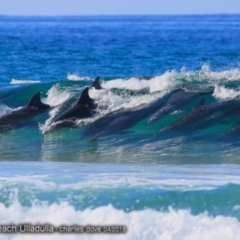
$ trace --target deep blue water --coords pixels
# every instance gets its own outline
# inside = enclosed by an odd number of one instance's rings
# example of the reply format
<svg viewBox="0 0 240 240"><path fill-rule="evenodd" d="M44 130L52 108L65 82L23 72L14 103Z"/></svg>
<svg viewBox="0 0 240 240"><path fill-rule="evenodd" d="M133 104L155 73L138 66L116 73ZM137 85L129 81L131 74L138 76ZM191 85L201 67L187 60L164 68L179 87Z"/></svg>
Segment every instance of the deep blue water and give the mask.
<svg viewBox="0 0 240 240"><path fill-rule="evenodd" d="M201 68L203 64L208 64L214 69L229 69L239 65L239 52L240 48L238 43L240 15L218 15L214 16L141 16L91 17L42 17L38 18L28 17L0 17L0 45L2 62L0 72L2 82L8 82L13 77L18 78L37 79L47 82L65 80L67 72L77 72L84 76L121 77L144 76L157 76L169 70L180 70L183 66L190 70L196 70Z"/></svg>
<svg viewBox="0 0 240 240"><path fill-rule="evenodd" d="M43 223L47 222L57 226L62 224L125 225L129 228L128 234L115 236L125 239L199 239L203 236L207 239L239 239L240 200L239 163L240 99L240 15L205 15L199 16L99 16L77 17L0 17L0 119L20 107L25 106L34 94L40 90L42 101L50 105L51 109L24 122L16 120L13 124L0 123L0 205L0 224L26 222ZM61 113L72 106L86 86L90 87L89 94L95 101L97 108L93 117L77 120L74 128L54 129L51 123ZM91 86L96 76L100 76L102 90L96 90ZM158 110L167 112L153 122L148 124ZM52 234L51 239L68 239L68 235ZM1 239L14 239L15 235L5 235ZM83 235L87 240L98 236ZM198 108L194 108L204 99L205 103ZM108 240L112 235L101 235ZM8 213L15 212L16 217ZM70 235L75 239L79 235Z"/></svg>

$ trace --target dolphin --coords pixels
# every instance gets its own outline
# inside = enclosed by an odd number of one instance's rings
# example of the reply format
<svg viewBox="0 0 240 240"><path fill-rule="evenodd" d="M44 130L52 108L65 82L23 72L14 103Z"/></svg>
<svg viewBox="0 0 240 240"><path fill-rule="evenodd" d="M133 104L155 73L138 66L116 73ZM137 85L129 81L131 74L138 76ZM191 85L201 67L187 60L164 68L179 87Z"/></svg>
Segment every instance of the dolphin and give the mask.
<svg viewBox="0 0 240 240"><path fill-rule="evenodd" d="M153 112L154 112L162 106L165 102L165 98L161 98L144 107L134 110L122 111L118 111L114 113L111 113L99 119L90 125L83 133L83 135L94 135L93 139L96 139L100 137L117 133L120 133L129 128L135 125L135 124L151 114Z"/></svg>
<svg viewBox="0 0 240 240"><path fill-rule="evenodd" d="M89 97L89 93L88 95L89 88L88 87L84 89L79 99L74 106L73 106L55 119L54 119L53 123L59 122L65 120L72 120L85 118L93 116L92 115L92 111L96 108L96 104L95 104L93 99Z"/></svg>
<svg viewBox="0 0 240 240"><path fill-rule="evenodd" d="M210 93L214 90L210 89L206 89L201 91L190 91L185 88L179 88L181 89L177 89L175 92L164 105L164 106L157 111L148 121L147 124L148 125L163 117L168 114L177 110L183 106L191 100L191 99L200 95Z"/></svg>
<svg viewBox="0 0 240 240"><path fill-rule="evenodd" d="M103 89L102 88L99 81L100 77L98 76L95 80L92 86L93 87L97 90Z"/></svg>
<svg viewBox="0 0 240 240"><path fill-rule="evenodd" d="M233 117L240 114L240 108L237 109L231 109L224 111L219 114L205 120L195 124L194 126L189 126L188 132L189 131L193 131L201 129L210 127L215 125L216 124L225 124L229 123L229 117Z"/></svg>
<svg viewBox="0 0 240 240"><path fill-rule="evenodd" d="M185 116L179 120L169 125L160 131L161 132L175 130L184 130L187 128L188 130L192 128L192 125L196 123L198 120L202 120L205 117L219 111L224 111L231 112L240 108L240 100L224 100L211 103L207 104L204 103L204 99L201 99L195 108L189 113Z"/></svg>
<svg viewBox="0 0 240 240"><path fill-rule="evenodd" d="M47 104L42 103L40 97L40 92L37 92L28 103L26 106L22 107L12 111L12 112L0 116L0 124L10 124L21 121L25 121L41 113L50 108L51 107Z"/></svg>

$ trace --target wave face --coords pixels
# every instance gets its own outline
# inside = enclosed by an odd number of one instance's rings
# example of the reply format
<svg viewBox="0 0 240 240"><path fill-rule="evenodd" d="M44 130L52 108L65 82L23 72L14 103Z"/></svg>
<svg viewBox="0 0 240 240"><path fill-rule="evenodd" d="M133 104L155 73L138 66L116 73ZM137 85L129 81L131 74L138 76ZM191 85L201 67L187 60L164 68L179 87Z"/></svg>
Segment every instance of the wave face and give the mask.
<svg viewBox="0 0 240 240"><path fill-rule="evenodd" d="M102 90L97 90L91 87L89 91L90 97L94 99L97 107L93 117L76 120L74 129L70 128L54 129L55 125L51 124L54 119L73 105L80 96L84 88L93 84L93 79L87 78L82 81L63 81L59 82L23 85L4 89L0 96L4 104L0 105L1 116L26 105L33 95L38 91L42 92L42 101L52 106L50 111L39 115L24 123L11 125L11 131L2 130L1 142L2 160L28 160L28 155L23 146L27 146L33 158L50 161L69 161L68 154L71 153L71 161L78 161L82 159L88 161L97 157L98 161L113 161L112 156L116 156L124 162L136 162L140 155L143 163L147 158L154 162L164 163L170 159L172 163L181 161L188 163L188 159L184 160L184 154L190 154L192 158L201 163L206 156L209 162L238 162L239 120L239 88L240 70L234 69L219 71L212 71L209 66L203 65L200 70L191 71L183 70L179 71L173 70L151 78L138 77L101 79ZM32 137L19 144L18 138L27 133ZM232 148L218 148L228 143ZM96 148L93 139L97 139L98 145ZM232 159L223 157L230 154ZM211 156L218 155L218 160ZM200 101L205 103L198 107ZM16 150L11 150L14 145ZM112 151L108 151L110 145ZM66 139L69 140L66 146Z"/></svg>
<svg viewBox="0 0 240 240"><path fill-rule="evenodd" d="M240 69L239 65L240 53L240 15L210 15L206 16L128 16L64 17L12 17L0 16L0 51L1 55L0 76L0 224L22 223L62 225L122 225L128 228L128 233L114 235L115 239L239 239L240 206L239 201L240 187L239 174L240 134ZM74 120L60 125L52 123L58 116L75 104L86 87L89 87L89 94L97 106L92 117ZM21 116L21 110L37 92L41 92L41 101L50 105L50 109L37 115ZM0 239L32 239L33 234L1 234ZM55 234L47 235L47 239L80 239L78 234ZM102 89L96 90L91 86L98 75ZM99 234L82 234L83 239L99 239ZM102 234L100 239L113 239L112 234ZM36 234L33 238L40 239L44 235Z"/></svg>

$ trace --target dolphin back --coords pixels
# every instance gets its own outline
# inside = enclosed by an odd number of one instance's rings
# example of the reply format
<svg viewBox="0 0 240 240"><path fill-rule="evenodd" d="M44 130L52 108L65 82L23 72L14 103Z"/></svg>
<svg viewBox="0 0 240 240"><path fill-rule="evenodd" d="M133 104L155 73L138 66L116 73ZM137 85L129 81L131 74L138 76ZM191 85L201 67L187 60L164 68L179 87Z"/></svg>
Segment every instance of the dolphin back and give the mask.
<svg viewBox="0 0 240 240"><path fill-rule="evenodd" d="M54 120L54 122L56 122L72 118L75 119L79 119L83 118L90 117L92 116L91 111L95 106L94 100L91 98L90 97L88 93L89 89L87 86L83 91L79 99L75 105L66 111Z"/></svg>

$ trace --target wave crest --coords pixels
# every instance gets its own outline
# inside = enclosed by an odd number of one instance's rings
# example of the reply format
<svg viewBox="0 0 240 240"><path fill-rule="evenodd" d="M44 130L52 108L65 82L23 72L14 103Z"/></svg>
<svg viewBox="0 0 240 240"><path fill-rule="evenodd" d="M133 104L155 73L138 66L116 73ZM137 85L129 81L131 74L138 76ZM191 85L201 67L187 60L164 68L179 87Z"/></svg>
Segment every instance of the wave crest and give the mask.
<svg viewBox="0 0 240 240"><path fill-rule="evenodd" d="M80 81L87 80L91 80L91 78L86 76L80 76L77 74L72 73L68 73L67 76L67 80L72 81Z"/></svg>

